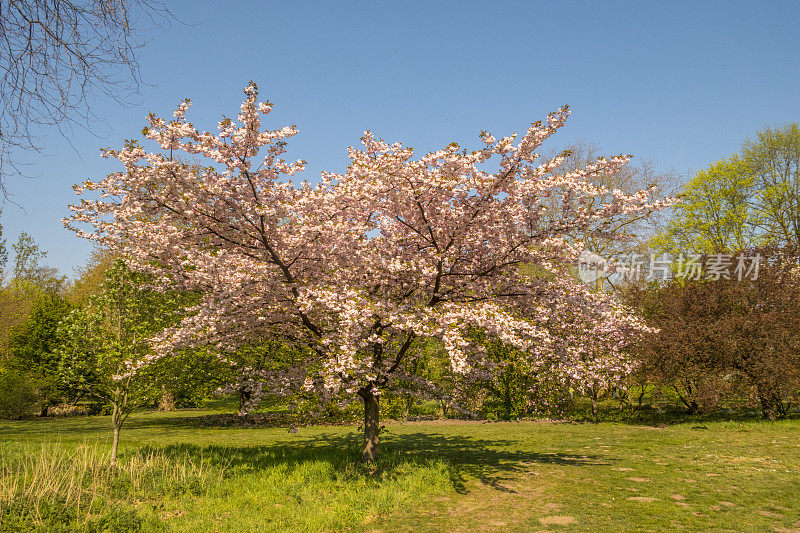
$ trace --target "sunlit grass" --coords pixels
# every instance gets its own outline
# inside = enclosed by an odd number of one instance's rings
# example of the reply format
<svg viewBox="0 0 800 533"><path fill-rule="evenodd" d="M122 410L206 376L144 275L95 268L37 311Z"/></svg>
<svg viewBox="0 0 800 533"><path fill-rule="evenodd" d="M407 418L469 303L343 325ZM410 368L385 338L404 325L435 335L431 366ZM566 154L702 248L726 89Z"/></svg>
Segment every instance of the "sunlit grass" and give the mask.
<svg viewBox="0 0 800 533"><path fill-rule="evenodd" d="M135 530L198 531L527 531L531 530L618 531L669 530L791 531L800 527L800 421L725 421L652 426L612 423L590 424L522 422L486 423L449 421L387 425L381 461L369 467L359 462L359 436L356 427L305 427L293 434L285 428L218 428L205 425L197 412L136 414L123 432L119 469L105 467L109 433L106 417L11 422L0 426L0 501L3 529L57 531Z"/></svg>

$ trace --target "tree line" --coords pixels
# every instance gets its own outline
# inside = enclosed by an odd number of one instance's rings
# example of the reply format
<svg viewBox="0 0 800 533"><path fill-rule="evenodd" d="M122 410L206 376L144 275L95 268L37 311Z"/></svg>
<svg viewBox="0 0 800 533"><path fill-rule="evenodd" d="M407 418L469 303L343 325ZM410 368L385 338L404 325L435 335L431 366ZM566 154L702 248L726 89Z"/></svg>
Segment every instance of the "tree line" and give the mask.
<svg viewBox="0 0 800 533"><path fill-rule="evenodd" d="M183 102L170 122L151 115L143 135L162 150L147 153L137 141L105 154L121 161L124 171L75 187L91 199L75 205L67 226L99 244L96 255L71 283L43 264L44 252L24 233L13 247L14 265L1 289L0 411L8 418L79 409L110 414L115 451L124 420L135 408L196 405L216 391L236 394L242 417L265 402L300 411L350 417L354 404L362 407L366 460L377 457L381 410L391 416L570 417L585 411L596 421L604 405L634 414L679 403L690 413L757 406L767 419L788 415L800 391L798 348L798 171L800 144L797 124L762 131L737 154L700 172L683 187L674 175L657 173L649 163L626 165L629 157L604 158L585 143L541 157L535 150L565 122L569 109L562 108L517 139L481 133L482 148L470 151L453 144L415 160L411 149L381 141L367 131L345 174L327 174L320 185L292 185L291 178L305 163L282 160L295 127L263 131L260 119L273 105L257 102L257 87L248 85L238 122L223 117L217 135L197 130L184 119L190 103ZM765 258L756 278L743 280L704 276L632 282L610 271L588 285L577 277L577 256L583 247L607 257L648 252L697 255L752 253ZM493 161L499 170L484 170Z"/></svg>

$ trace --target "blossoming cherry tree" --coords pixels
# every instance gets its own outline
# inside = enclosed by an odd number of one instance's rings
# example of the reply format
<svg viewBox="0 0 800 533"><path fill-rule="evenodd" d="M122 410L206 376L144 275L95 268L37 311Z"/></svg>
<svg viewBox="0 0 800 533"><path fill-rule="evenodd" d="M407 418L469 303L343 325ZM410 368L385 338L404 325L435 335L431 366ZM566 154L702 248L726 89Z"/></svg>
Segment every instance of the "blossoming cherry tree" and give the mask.
<svg viewBox="0 0 800 533"><path fill-rule="evenodd" d="M567 339L554 337L548 325L560 319L559 309L619 325L626 331L640 325L603 296L586 290L569 274L582 246L569 237L581 231L610 232L618 218L661 208L666 202L653 199L649 190L628 195L593 185L592 178L617 170L628 157L603 158L582 170L558 174L561 157L540 162L536 149L562 126L570 113L566 106L549 115L544 123L533 123L524 135L497 139L483 132L479 149L467 152L454 143L416 159L412 149L376 139L370 131L363 135L361 148L348 148L350 163L344 173L323 173L319 183L295 183L291 178L304 168L304 161L285 161L287 140L298 132L294 126L264 131L260 117L270 112L272 103L258 103L256 84L248 85L237 121L222 119L218 133L202 132L185 120L190 101L183 101L169 121L151 115L143 136L161 147L148 152L137 142L128 142L121 150L106 149L105 156L118 159L125 169L76 187L77 193L97 192L73 207L68 227L123 254L135 269L150 273L165 288L181 287L202 292L202 299L180 324L154 337L151 361L186 346L213 344L222 356L264 335L307 348L309 355L304 364L269 374L269 390L280 393L304 388L325 395L356 394L364 401L364 459L373 460L379 451L379 395L415 354L415 347L422 339L437 338L445 345L454 372L466 372L483 358L481 349L469 340L473 328L525 350L532 360L557 357L565 367L586 365L579 330ZM586 200L610 193L611 201L590 209Z"/></svg>

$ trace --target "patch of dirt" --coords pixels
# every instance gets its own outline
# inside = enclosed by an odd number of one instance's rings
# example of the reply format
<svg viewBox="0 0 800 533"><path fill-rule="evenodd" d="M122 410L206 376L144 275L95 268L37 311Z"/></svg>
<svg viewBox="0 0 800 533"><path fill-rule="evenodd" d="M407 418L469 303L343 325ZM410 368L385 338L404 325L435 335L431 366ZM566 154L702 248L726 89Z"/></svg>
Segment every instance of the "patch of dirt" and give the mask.
<svg viewBox="0 0 800 533"><path fill-rule="evenodd" d="M648 482L652 481L652 480L648 478L636 477L630 477L625 479L628 479L629 481L640 482Z"/></svg>
<svg viewBox="0 0 800 533"><path fill-rule="evenodd" d="M627 500L640 502L649 503L657 501L659 501L659 498L647 497L638 496L634 496L632 497L628 497Z"/></svg>
<svg viewBox="0 0 800 533"><path fill-rule="evenodd" d="M676 500L683 500L686 498L682 495L678 494L672 494L671 497L672 498Z"/></svg>
<svg viewBox="0 0 800 533"><path fill-rule="evenodd" d="M567 525L575 523L575 518L571 516L555 515L539 518L539 522L545 525Z"/></svg>
<svg viewBox="0 0 800 533"><path fill-rule="evenodd" d="M757 512L759 514L766 517L773 518L783 518L783 515L769 511L763 510Z"/></svg>

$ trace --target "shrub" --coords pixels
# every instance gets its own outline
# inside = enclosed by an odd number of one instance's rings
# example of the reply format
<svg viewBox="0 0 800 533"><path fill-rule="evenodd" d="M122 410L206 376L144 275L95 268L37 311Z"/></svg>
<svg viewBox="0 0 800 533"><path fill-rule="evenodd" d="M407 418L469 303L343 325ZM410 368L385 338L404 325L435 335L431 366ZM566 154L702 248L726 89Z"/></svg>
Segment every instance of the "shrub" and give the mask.
<svg viewBox="0 0 800 533"><path fill-rule="evenodd" d="M7 369L0 372L0 418L13 420L33 416L36 412L40 399L36 380L28 373L14 369Z"/></svg>

